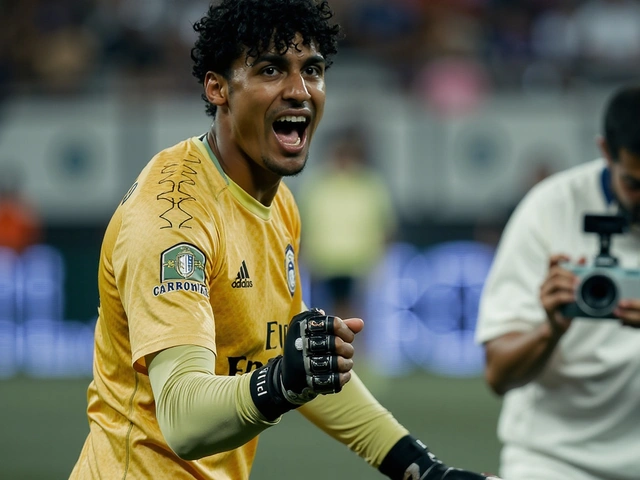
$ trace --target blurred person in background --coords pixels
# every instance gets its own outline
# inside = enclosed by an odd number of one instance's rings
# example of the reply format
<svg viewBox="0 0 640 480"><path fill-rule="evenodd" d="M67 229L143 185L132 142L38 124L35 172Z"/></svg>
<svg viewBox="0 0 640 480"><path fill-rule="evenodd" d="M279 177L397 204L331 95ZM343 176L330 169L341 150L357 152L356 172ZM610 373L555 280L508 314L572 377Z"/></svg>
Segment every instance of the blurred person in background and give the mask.
<svg viewBox="0 0 640 480"><path fill-rule="evenodd" d="M411 77L416 58L420 57L424 24L419 6L411 0L398 0L391 2L384 0L350 0L345 21L345 28L350 32L344 39L348 47L355 48L361 56L369 58L375 62L381 62L393 71L403 85Z"/></svg>
<svg viewBox="0 0 640 480"><path fill-rule="evenodd" d="M304 169L312 137L325 109L325 71L334 52L339 29L325 0L222 0L193 26L198 35L192 54L194 75L204 88L203 96L213 123L209 132L186 140L157 154L146 166L116 210L105 234L99 265L100 310L95 333L94 376L88 390L89 434L70 478L76 479L105 478L156 478L248 479L260 431L277 424L283 414L295 409L391 479L478 480L485 476L444 466L382 407L352 371L354 350L351 342L364 325L360 318L343 319L305 308L297 280L300 225L298 210L290 190L280 180ZM304 458L288 459L283 451L283 461L299 462L304 470Z"/></svg>
<svg viewBox="0 0 640 480"><path fill-rule="evenodd" d="M39 215L36 209L21 191L22 179L21 172L15 167L10 168L6 166L1 168L0 179L0 247L5 247L21 254L26 248L39 242L42 237L42 227Z"/></svg>
<svg viewBox="0 0 640 480"><path fill-rule="evenodd" d="M532 188L513 213L503 235L481 299L477 338L486 348L486 379L495 392L505 396L498 431L504 446L501 458L501 475L510 480L596 480L600 479L637 480L640 470L640 333L640 288L635 298L621 298L614 313L616 319L586 318L566 318L563 307L576 301L576 290L579 280L563 262L591 261L598 253L599 239L597 234L583 232L584 214L619 214L629 220L629 231L612 239L611 254L619 259L621 268L640 269L640 86L634 85L617 90L610 98L604 111L603 136L598 140L603 158L552 175Z"/></svg>
<svg viewBox="0 0 640 480"><path fill-rule="evenodd" d="M307 177L298 195L303 225L302 235L304 248L301 253L304 264L308 269L312 279L312 303L319 302L343 318L349 318L363 308L361 295L369 275L380 262L395 231L396 219L390 191L383 178L370 163L364 133L354 127L341 132L329 141L329 153L324 164L313 174Z"/></svg>
<svg viewBox="0 0 640 480"><path fill-rule="evenodd" d="M448 117L469 114L482 103L490 88L491 82L486 66L481 61L481 56L484 46L484 36L482 18L485 9L481 2L469 2L465 0L433 0L422 4L423 15L425 19L423 50L424 55L411 81L411 92L425 102L425 106L436 114Z"/></svg>
<svg viewBox="0 0 640 480"><path fill-rule="evenodd" d="M579 71L587 78L593 81L599 81L618 82L628 78L630 74L637 75L640 58L640 6L637 0L589 0L581 4L576 10L572 18L577 38L579 65Z"/></svg>
<svg viewBox="0 0 640 480"><path fill-rule="evenodd" d="M534 72L538 72L534 79L537 87L540 83L547 90L554 88L564 88L574 72L578 61L580 44L575 19L575 11L579 4L579 0L560 0L549 4L549 8L542 11L532 19L531 30L531 46L535 59L531 66Z"/></svg>

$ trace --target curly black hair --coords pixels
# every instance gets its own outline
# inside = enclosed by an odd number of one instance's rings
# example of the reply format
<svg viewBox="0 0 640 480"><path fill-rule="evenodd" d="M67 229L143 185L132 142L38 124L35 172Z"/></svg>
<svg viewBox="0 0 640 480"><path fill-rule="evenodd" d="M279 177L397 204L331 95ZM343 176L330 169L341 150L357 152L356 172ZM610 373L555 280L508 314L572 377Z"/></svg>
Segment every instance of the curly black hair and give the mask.
<svg viewBox="0 0 640 480"><path fill-rule="evenodd" d="M210 6L206 15L192 27L199 34L191 53L191 57L194 62L192 73L202 86L206 75L210 71L217 72L228 78L231 65L246 49L246 58L259 56L273 46L279 53L284 53L290 48L295 48L294 39L298 33L302 36L303 44L308 46L313 41L327 62L327 68L331 65L330 57L337 53L338 36L341 30L339 25L329 22L334 15L326 0L223 0ZM211 104L203 92L202 97L205 101L207 114L215 118L216 106Z"/></svg>

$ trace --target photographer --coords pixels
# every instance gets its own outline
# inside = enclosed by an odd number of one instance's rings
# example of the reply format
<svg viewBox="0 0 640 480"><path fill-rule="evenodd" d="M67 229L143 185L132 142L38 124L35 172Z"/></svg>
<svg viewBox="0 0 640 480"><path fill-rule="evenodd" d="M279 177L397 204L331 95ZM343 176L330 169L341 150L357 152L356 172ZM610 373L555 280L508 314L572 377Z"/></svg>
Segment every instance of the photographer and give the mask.
<svg viewBox="0 0 640 480"><path fill-rule="evenodd" d="M626 233L612 237L611 254L620 262L610 270L622 268L631 271L640 269L640 86L628 86L615 92L606 106L604 117L604 137L598 141L604 157L551 176L532 189L514 212L504 232L482 296L476 337L486 348L486 380L495 392L505 396L498 431L504 446L501 457L501 476L510 480L638 480L640 472L640 330L628 327L640 327L640 276L634 276L637 288L628 288L609 318L567 318L562 313L567 306L575 304L580 279L565 262L592 264L599 251L598 235L582 229L586 214L614 214L626 217ZM635 292L635 298L629 298L628 291Z"/></svg>

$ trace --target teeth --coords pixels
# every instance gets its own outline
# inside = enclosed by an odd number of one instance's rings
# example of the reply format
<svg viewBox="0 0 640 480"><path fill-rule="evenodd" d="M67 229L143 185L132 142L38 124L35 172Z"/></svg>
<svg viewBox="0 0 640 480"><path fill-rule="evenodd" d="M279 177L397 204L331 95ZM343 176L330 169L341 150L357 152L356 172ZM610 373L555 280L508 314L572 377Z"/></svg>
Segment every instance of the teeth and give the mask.
<svg viewBox="0 0 640 480"><path fill-rule="evenodd" d="M301 139L302 138L298 137L295 143L286 143L286 145L291 146L296 146L300 145L301 141Z"/></svg>
<svg viewBox="0 0 640 480"><path fill-rule="evenodd" d="M288 115L278 119L277 121L282 121L298 123L302 123L306 122L306 118L302 116L298 116Z"/></svg>

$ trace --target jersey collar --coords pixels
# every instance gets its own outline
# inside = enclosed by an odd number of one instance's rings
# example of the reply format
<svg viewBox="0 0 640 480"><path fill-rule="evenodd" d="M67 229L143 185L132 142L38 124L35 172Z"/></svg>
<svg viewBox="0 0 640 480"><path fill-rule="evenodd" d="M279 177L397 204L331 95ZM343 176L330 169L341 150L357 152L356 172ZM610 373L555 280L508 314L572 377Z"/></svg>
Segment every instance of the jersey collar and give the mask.
<svg viewBox="0 0 640 480"><path fill-rule="evenodd" d="M601 185L604 197L606 202L608 206L612 205L616 200L612 189L611 182L611 173L608 167L604 167L601 173Z"/></svg>

